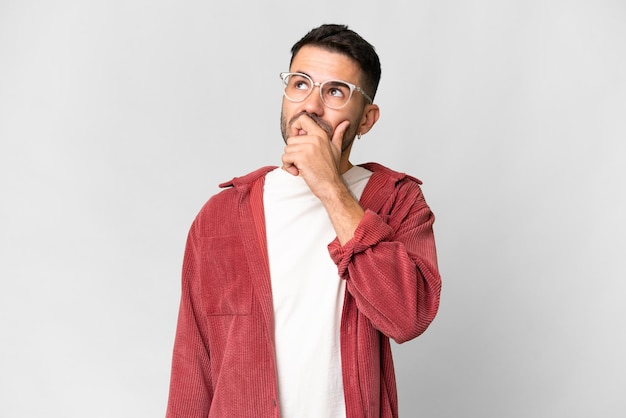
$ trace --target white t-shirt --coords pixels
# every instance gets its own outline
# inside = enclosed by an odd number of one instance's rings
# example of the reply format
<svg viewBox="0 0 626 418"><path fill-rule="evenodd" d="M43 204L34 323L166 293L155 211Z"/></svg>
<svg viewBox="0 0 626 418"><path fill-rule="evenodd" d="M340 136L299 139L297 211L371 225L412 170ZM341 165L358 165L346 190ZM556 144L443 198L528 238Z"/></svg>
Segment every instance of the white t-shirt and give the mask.
<svg viewBox="0 0 626 418"><path fill-rule="evenodd" d="M271 275L275 326L275 334L281 416L288 418L345 417L345 405L342 377L339 333L345 290L345 282L339 278L336 266L330 257L327 247L336 235L324 206L310 190L303 179L292 175L279 168L267 174L264 189L264 204L269 262ZM359 198L372 173L361 167L354 167L344 174L344 179L355 197Z"/></svg>

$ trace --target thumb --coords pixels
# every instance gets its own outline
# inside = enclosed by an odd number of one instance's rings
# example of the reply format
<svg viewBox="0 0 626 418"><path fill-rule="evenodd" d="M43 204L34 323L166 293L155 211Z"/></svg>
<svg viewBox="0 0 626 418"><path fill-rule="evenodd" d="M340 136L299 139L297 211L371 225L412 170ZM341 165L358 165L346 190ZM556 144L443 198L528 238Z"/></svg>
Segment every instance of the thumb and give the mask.
<svg viewBox="0 0 626 418"><path fill-rule="evenodd" d="M335 130L333 134L332 141L333 145L339 149L340 151L342 148L343 138L345 134L345 133L350 125L350 121L347 120L340 123Z"/></svg>

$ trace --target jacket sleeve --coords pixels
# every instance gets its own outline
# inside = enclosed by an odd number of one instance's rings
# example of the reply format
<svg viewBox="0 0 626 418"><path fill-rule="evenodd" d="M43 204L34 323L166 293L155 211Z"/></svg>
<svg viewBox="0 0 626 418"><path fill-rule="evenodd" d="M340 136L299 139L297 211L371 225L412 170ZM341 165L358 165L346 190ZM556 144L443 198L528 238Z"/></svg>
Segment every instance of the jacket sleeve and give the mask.
<svg viewBox="0 0 626 418"><path fill-rule="evenodd" d="M200 250L194 235L195 222L188 236L183 263L181 299L175 340L174 345L169 395L166 418L184 418L207 417L210 408L213 395L213 390L211 382L210 359L203 315L199 287L200 259L199 254Z"/></svg>
<svg viewBox="0 0 626 418"><path fill-rule="evenodd" d="M355 232L354 237L342 247L336 239L328 246L331 257L337 265L340 277L346 280L347 290L354 299L358 308L380 332L400 343L413 339L425 331L437 313L441 287L441 280L438 270L433 229L434 216L425 201L418 183L406 180L399 185L389 209L379 214L367 209Z"/></svg>

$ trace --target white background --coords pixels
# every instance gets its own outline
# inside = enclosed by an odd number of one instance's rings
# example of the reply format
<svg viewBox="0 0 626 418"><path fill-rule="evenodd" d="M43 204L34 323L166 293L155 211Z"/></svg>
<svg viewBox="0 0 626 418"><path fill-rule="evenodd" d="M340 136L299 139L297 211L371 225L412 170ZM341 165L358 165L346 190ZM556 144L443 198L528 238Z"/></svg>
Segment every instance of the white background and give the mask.
<svg viewBox="0 0 626 418"><path fill-rule="evenodd" d="M626 316L624 191L626 148L626 3L618 0L349 1L287 2L270 1L0 0L0 417L163 417L180 287L180 267L187 230L197 211L221 182L267 164L278 164L283 145L279 130L280 85L278 73L287 69L291 45L312 27L329 22L347 23L377 47L384 70L377 100L382 115L377 127L354 146L353 162L377 161L423 179L426 197L437 217L435 226L444 285L440 313L424 336L395 348L401 416L438 418L475 417L626 417Z"/></svg>

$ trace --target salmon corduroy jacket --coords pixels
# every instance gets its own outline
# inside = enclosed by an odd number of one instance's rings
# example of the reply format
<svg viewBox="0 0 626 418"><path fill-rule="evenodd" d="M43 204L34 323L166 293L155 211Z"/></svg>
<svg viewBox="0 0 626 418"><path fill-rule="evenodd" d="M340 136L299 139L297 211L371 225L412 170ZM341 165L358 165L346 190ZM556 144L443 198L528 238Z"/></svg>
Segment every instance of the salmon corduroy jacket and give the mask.
<svg viewBox="0 0 626 418"><path fill-rule="evenodd" d="M280 417L274 342L274 330L270 273L267 257L262 193L265 174L275 167L266 167L219 186L227 188L211 198L201 210L190 228L183 262L181 302L174 348L167 418L255 417ZM426 330L438 311L441 282L438 270L433 230L434 217L423 197L419 180L374 163L362 165L373 173L361 197L361 204L366 212L352 239L342 247L336 239L328 245L329 254L337 266L339 276L347 282L340 330L342 370L347 418L398 417L396 385L389 337L400 343L417 337Z"/></svg>

